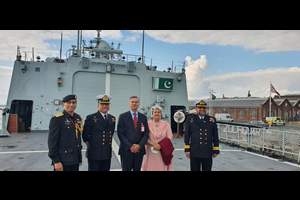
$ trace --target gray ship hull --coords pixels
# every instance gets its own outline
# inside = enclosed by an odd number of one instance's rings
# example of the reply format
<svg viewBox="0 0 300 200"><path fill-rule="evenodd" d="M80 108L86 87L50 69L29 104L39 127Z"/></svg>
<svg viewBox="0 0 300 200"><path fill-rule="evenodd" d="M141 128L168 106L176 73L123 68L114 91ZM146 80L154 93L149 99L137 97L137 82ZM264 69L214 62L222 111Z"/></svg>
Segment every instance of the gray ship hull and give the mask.
<svg viewBox="0 0 300 200"><path fill-rule="evenodd" d="M110 113L118 118L118 115L129 110L129 98L134 95L140 97L140 106L139 111L147 115L149 120L152 118L150 109L154 105L160 105L163 109L162 119L169 121L171 125L175 123L173 119L173 114L179 109L188 109L188 104L185 69L181 73L163 72L139 62L116 61L107 59L78 57L70 57L63 63L56 62L55 59L47 58L45 62L38 62L17 60L15 61L6 107L11 110L3 116L3 122L1 135L9 135L8 130L10 115L17 115L19 120L18 123L22 123L23 131L38 130L48 130L50 119L55 115L63 111L62 98L69 94L76 94L78 97L78 104L75 112L81 115L84 120L87 115L97 111L97 102L94 97L101 94L109 94L114 97L111 102L111 106ZM166 80L165 84L165 88L157 84L162 80Z"/></svg>

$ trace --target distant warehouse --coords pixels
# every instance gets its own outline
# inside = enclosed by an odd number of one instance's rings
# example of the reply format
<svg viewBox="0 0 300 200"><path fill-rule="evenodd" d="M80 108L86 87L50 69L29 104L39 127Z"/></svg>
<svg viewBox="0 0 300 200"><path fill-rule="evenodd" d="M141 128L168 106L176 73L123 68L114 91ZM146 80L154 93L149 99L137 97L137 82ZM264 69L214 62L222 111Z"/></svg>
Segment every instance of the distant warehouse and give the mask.
<svg viewBox="0 0 300 200"><path fill-rule="evenodd" d="M220 113L225 110L231 115L234 121L254 121L265 120L265 118L269 116L269 97L264 98L254 97L234 97L232 98L222 98L209 101L209 106L211 110L211 115L215 116L216 113ZM282 95L281 98L275 97L271 99L271 116L281 117L287 121L296 121L300 120L300 94L296 95ZM189 109L192 110L193 108L193 100L189 100Z"/></svg>

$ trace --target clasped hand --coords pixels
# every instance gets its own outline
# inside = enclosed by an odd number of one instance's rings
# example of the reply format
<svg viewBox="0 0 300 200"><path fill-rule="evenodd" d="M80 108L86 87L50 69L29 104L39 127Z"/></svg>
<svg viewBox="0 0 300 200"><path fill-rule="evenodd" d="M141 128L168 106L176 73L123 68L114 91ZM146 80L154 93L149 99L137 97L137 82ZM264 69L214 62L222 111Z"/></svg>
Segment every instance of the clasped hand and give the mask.
<svg viewBox="0 0 300 200"><path fill-rule="evenodd" d="M138 153L140 149L140 145L136 144L133 144L133 145L130 149L131 152L134 153Z"/></svg>

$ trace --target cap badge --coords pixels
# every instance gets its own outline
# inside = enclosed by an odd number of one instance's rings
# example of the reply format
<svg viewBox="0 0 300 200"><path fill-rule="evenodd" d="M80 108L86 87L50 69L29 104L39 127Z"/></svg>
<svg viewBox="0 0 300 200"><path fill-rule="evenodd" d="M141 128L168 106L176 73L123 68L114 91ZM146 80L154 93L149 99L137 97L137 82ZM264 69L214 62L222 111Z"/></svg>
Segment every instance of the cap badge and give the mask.
<svg viewBox="0 0 300 200"><path fill-rule="evenodd" d="M108 101L109 98L105 95L102 100L107 101Z"/></svg>

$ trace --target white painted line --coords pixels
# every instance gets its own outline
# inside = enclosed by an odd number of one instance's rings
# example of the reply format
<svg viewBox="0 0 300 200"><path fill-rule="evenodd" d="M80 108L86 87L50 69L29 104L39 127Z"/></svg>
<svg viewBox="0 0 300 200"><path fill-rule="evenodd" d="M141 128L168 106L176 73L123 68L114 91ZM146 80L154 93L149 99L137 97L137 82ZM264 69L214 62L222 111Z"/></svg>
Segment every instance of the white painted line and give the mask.
<svg viewBox="0 0 300 200"><path fill-rule="evenodd" d="M232 151L235 152L233 151L239 152L243 152L240 150L227 150L223 149L225 150L221 149L220 151L223 152L227 152ZM175 149L175 151L183 151L186 149Z"/></svg>
<svg viewBox="0 0 300 200"><path fill-rule="evenodd" d="M119 155L118 154L119 150L119 146L118 145L113 138L112 145L113 151L115 154L120 164L121 164L121 160Z"/></svg>
<svg viewBox="0 0 300 200"><path fill-rule="evenodd" d="M266 156L255 153L250 152L246 151L244 152L250 154L257 156L268 159L276 161L278 161L278 159L271 158Z"/></svg>
<svg viewBox="0 0 300 200"><path fill-rule="evenodd" d="M240 150L231 150L227 149L229 150L223 149L220 150L221 154L223 152L243 152Z"/></svg>
<svg viewBox="0 0 300 200"><path fill-rule="evenodd" d="M283 163L293 166L300 168L300 166L296 164L284 161Z"/></svg>
<svg viewBox="0 0 300 200"><path fill-rule="evenodd" d="M280 162L278 159L272 158L262 155L250 152L246 151L245 150L246 153L254 155L268 159L273 160L279 162ZM282 163L294 166L300 168L300 166L296 164L284 161L283 163L282 161Z"/></svg>
<svg viewBox="0 0 300 200"><path fill-rule="evenodd" d="M0 154L18 154L33 153L47 153L50 151L46 150L41 150L43 151L20 151L6 152L0 152Z"/></svg>

